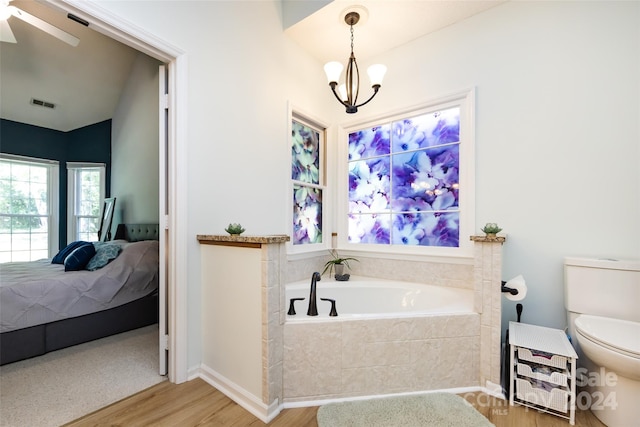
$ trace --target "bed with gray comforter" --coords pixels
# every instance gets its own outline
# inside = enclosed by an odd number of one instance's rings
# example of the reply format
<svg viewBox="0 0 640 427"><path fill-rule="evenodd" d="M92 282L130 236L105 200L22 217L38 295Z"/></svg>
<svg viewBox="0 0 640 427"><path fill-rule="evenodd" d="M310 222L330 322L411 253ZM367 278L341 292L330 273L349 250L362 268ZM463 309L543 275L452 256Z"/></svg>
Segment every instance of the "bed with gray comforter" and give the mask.
<svg viewBox="0 0 640 427"><path fill-rule="evenodd" d="M51 263L51 259L28 262L0 264L0 365L43 354L47 352L144 326L157 322L158 306L157 293L159 281L159 244L157 237L157 224L155 230L149 230L150 225L145 225L144 236L136 235L134 229L124 235L131 240L150 237L156 239L136 241L118 240L109 244L121 246L118 256L103 267L96 270L65 271L65 265ZM133 225L139 228L144 225Z"/></svg>

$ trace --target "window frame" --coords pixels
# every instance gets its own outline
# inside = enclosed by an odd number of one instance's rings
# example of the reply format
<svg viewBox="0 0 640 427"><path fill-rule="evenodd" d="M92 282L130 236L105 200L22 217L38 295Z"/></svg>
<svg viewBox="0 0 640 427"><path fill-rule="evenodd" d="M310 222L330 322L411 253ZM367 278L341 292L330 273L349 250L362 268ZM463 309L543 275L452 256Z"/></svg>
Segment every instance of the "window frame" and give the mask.
<svg viewBox="0 0 640 427"><path fill-rule="evenodd" d="M329 147L328 141L330 130L328 126L321 120L297 108L289 108L289 117L287 129L287 152L289 161L287 187L288 212L286 216L287 224L286 228L290 234L291 238L287 243L287 253L292 255L301 254L317 253L318 251L331 249L332 231L330 218L331 206L333 206L332 192L329 185L328 163L329 155L328 151ZM293 193L294 185L309 185L292 179L291 174L292 123L294 120L312 128L320 133L319 147L320 153L319 178L319 184L309 186L322 189L322 242L305 244L294 245L293 240L294 233L293 224L293 201L292 197Z"/></svg>
<svg viewBox="0 0 640 427"><path fill-rule="evenodd" d="M99 222L102 214L102 204L106 196L106 164L102 163L80 162L67 162L66 166L67 168L67 241L70 242L81 240L78 234L78 220L81 216L74 214L77 200L77 188L76 171L84 169L100 169L100 197L99 204L100 208L97 218ZM88 216L82 216L84 218ZM96 241L98 240L96 235Z"/></svg>
<svg viewBox="0 0 640 427"><path fill-rule="evenodd" d="M47 167L47 185L48 213L46 216L48 223L47 227L48 231L48 254L47 258L51 258L58 251L59 243L59 222L60 214L59 210L60 186L59 161L19 155L0 153L0 159L12 162Z"/></svg>
<svg viewBox="0 0 640 427"><path fill-rule="evenodd" d="M372 117L360 122L350 123L340 127L338 134L338 147L335 161L337 166L336 211L337 234L336 247L341 251L372 253L383 253L387 255L421 255L471 258L473 254L473 247L469 238L473 233L475 221L475 98L475 89L471 89L423 103L416 106L383 115ZM351 132L389 122L460 106L460 180L461 192L459 202L460 218L459 247L414 246L387 244L374 244L352 243L348 241L348 137Z"/></svg>

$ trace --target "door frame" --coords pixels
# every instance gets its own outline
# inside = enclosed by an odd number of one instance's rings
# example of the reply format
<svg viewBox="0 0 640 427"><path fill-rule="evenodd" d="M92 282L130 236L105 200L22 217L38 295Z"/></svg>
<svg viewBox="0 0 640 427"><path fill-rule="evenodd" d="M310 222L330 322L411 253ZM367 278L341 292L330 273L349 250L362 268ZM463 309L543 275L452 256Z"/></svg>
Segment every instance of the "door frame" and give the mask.
<svg viewBox="0 0 640 427"><path fill-rule="evenodd" d="M77 0L44 0L52 7L65 13L71 13L89 22L90 28L165 63L169 71L168 86L170 94L169 98L167 166L168 175L164 184L166 189L168 217L160 216L160 226L169 231L166 238L167 303L168 345L169 349L168 372L169 382L180 383L187 381L188 364L187 349L187 223L186 219L187 193L186 173L177 173L186 171L187 107L186 101L187 91L187 57L186 53L158 37L135 26L92 2Z"/></svg>

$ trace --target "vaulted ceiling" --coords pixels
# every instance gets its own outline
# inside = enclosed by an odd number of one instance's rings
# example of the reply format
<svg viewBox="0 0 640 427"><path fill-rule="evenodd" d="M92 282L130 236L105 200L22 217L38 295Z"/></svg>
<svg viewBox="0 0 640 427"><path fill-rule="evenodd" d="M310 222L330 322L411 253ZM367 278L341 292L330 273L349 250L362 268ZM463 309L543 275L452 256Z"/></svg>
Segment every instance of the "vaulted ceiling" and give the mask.
<svg viewBox="0 0 640 427"><path fill-rule="evenodd" d="M73 21L44 2L29 0L14 0L11 4L79 38L80 42L77 47L73 47L14 17L8 21L18 43L0 43L0 117L11 120L64 131L70 130L112 118L137 51ZM359 62L474 15L504 2L504 0L490 1L457 0L443 1L418 0L338 0L323 3L316 0L284 1L283 8L296 7L294 18L284 32L322 63L332 60L346 61L349 51L349 28L342 20L346 11L354 9L362 15L361 21L355 28L355 50ZM32 98L56 105L53 109L31 104ZM323 7L311 14L321 3Z"/></svg>

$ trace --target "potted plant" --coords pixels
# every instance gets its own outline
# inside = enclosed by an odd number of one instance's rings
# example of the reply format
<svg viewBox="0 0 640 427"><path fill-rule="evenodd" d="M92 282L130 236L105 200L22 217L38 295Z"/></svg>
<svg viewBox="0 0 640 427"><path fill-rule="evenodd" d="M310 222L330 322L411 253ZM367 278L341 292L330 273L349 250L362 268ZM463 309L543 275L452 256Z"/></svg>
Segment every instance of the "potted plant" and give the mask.
<svg viewBox="0 0 640 427"><path fill-rule="evenodd" d="M331 249L329 252L332 258L325 263L324 269L322 272L322 276L328 269L331 276L334 270L336 276L344 276L344 267L350 268L349 261L359 261L355 258L351 257L340 257L337 252L338 251Z"/></svg>
<svg viewBox="0 0 640 427"><path fill-rule="evenodd" d="M239 223L232 223L224 230L226 231L231 235L238 235L242 234L245 230Z"/></svg>
<svg viewBox="0 0 640 427"><path fill-rule="evenodd" d="M501 231L502 229L495 223L487 223L482 229L482 230L487 236L488 237L495 237L497 233Z"/></svg>

